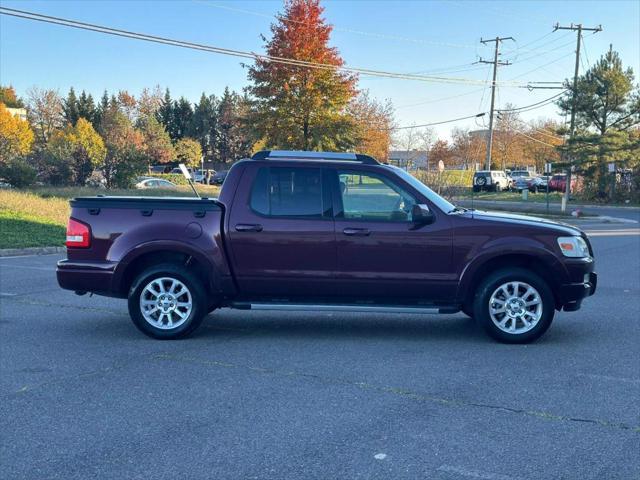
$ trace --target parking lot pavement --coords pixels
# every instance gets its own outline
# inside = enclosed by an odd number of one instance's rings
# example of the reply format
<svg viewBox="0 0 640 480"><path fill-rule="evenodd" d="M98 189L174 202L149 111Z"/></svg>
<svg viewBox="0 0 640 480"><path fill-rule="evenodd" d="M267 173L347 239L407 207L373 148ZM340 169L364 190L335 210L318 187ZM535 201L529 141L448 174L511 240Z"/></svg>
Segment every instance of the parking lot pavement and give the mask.
<svg viewBox="0 0 640 480"><path fill-rule="evenodd" d="M0 475L3 479L174 478L375 478L481 479L640 479L640 233L624 226L591 225L599 279L597 295L586 300L580 312L558 314L550 331L537 343L525 346L496 344L487 338L462 314L441 316L320 313L253 312L222 310L211 315L192 339L172 342L151 341L131 326L123 300L73 295L56 287L54 267L60 256L0 258Z"/></svg>

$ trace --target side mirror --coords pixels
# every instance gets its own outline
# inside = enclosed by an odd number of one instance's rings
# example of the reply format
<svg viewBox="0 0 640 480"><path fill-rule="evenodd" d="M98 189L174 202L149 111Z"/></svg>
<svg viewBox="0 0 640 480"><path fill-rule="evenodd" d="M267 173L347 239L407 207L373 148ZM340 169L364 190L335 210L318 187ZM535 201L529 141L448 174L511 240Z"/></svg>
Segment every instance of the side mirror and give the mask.
<svg viewBox="0 0 640 480"><path fill-rule="evenodd" d="M423 204L417 204L412 207L412 220L414 224L421 225L431 224L435 218L434 214L430 210L427 205Z"/></svg>

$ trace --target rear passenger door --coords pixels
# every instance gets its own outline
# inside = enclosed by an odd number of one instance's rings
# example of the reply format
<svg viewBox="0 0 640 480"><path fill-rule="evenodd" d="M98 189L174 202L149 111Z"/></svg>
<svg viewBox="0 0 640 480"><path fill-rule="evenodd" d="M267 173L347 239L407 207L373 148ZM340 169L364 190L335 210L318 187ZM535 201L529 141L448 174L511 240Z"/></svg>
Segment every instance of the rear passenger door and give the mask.
<svg viewBox="0 0 640 480"><path fill-rule="evenodd" d="M330 192L323 184L324 169L318 166L302 166L280 165L257 164L246 167L231 208L228 230L233 258L234 273L242 293L254 296L306 297L328 295L332 293L332 280L336 259L334 225Z"/></svg>

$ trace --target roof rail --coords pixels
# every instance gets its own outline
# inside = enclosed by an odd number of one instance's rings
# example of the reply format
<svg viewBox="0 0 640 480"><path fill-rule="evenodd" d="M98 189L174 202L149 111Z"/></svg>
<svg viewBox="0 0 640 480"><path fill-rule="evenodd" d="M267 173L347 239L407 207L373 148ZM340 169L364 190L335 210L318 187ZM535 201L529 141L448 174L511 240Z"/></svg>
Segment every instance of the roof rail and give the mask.
<svg viewBox="0 0 640 480"><path fill-rule="evenodd" d="M252 157L253 160L296 160L319 161L336 161L357 162L367 164L380 164L376 159L368 155L352 153L328 152L304 151L266 150L255 153Z"/></svg>

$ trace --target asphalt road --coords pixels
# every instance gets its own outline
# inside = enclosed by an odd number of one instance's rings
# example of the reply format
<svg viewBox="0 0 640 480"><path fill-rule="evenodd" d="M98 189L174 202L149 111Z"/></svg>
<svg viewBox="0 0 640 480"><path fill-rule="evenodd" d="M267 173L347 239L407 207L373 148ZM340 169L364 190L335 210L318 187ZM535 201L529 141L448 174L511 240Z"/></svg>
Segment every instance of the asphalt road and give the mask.
<svg viewBox="0 0 640 480"><path fill-rule="evenodd" d="M547 207L545 202L535 202L531 201L527 202L486 200L479 200L463 199L456 202L455 203L468 208L487 209L495 209L528 212L533 214L538 213L547 213ZM571 201L567 207L567 212L571 212L577 209L581 210L585 215L594 216L611 217L624 220L631 220L635 222L640 222L640 207L624 207L605 205L579 204ZM548 211L552 214L561 214L561 207L560 203L550 203ZM544 199L544 193L530 195L537 195L537 198Z"/></svg>
<svg viewBox="0 0 640 480"><path fill-rule="evenodd" d="M57 255L0 259L0 477L4 479L221 479L232 478L504 480L511 479L640 479L640 235L628 225L585 226L589 230L601 229L593 238L600 281L598 291L577 313L559 313L549 333L532 346L510 346L493 343L462 314L446 316L220 311L210 316L193 339L165 343L143 337L129 321L124 300L81 297L58 289L53 274Z"/></svg>

